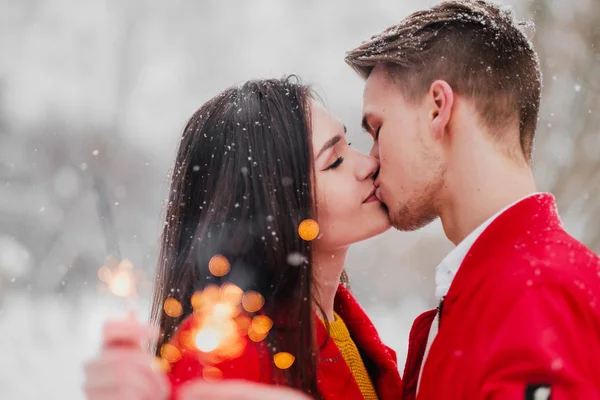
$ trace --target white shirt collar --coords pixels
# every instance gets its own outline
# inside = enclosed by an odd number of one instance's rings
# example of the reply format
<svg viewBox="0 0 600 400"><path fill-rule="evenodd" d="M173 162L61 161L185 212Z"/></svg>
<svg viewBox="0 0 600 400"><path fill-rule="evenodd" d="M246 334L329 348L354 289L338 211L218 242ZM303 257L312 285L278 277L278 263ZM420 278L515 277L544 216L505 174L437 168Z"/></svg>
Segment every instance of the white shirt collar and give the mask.
<svg viewBox="0 0 600 400"><path fill-rule="evenodd" d="M489 218L475 229L454 248L442 261L437 267L435 279L436 283L436 297L438 301L447 294L454 278L464 259L472 246L487 227L500 215L505 211L523 200L532 196L540 194L541 193L533 193L522 198L507 206Z"/></svg>

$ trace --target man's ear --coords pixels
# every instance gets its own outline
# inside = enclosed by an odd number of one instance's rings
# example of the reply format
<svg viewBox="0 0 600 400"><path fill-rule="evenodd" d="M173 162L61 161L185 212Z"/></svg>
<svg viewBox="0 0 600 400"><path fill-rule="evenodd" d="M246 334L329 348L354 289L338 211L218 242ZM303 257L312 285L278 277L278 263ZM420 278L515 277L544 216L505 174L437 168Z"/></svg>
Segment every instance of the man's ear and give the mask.
<svg viewBox="0 0 600 400"><path fill-rule="evenodd" d="M436 139L441 139L450 120L454 101L454 93L450 85L445 80L436 80L431 85L428 94L432 100L430 103L431 105L430 116L430 125L433 133Z"/></svg>

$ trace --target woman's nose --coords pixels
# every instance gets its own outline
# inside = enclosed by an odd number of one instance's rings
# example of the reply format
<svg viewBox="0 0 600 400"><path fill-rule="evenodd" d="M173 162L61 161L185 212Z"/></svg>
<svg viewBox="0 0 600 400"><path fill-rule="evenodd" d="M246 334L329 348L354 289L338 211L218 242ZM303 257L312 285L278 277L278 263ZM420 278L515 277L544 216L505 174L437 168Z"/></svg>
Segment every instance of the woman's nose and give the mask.
<svg viewBox="0 0 600 400"><path fill-rule="evenodd" d="M357 168L357 178L360 180L373 179L379 169L379 163L376 158L369 155L364 154L360 154L361 160Z"/></svg>

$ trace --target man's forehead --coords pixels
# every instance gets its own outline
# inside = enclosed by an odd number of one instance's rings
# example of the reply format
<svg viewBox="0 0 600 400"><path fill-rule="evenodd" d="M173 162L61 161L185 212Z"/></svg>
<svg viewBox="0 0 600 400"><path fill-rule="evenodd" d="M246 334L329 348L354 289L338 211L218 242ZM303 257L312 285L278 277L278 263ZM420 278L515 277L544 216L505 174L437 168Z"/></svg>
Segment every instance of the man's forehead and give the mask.
<svg viewBox="0 0 600 400"><path fill-rule="evenodd" d="M373 108L374 104L376 104L377 94L380 93L375 83L371 79L371 77L369 77L366 82L363 91L363 113L367 113L370 108Z"/></svg>
<svg viewBox="0 0 600 400"><path fill-rule="evenodd" d="M388 93L394 83L390 77L388 71L378 64L372 71L366 81L363 93L363 98L366 103L374 103L384 94Z"/></svg>

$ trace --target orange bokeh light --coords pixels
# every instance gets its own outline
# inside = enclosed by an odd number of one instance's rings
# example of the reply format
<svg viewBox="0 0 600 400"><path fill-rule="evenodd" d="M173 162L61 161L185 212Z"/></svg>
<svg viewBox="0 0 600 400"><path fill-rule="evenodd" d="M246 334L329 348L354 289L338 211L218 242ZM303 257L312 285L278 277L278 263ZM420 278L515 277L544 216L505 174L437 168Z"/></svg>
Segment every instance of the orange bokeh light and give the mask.
<svg viewBox="0 0 600 400"><path fill-rule="evenodd" d="M273 321L269 317L262 315L257 315L252 320L251 327L253 331L260 335L265 335L269 332L273 325Z"/></svg>
<svg viewBox="0 0 600 400"><path fill-rule="evenodd" d="M221 343L222 339L222 335L216 327L212 326L207 326L209 327L204 327L199 330L196 335L195 343L198 349L204 352L211 352L217 349Z"/></svg>
<svg viewBox="0 0 600 400"><path fill-rule="evenodd" d="M295 358L292 354L285 352L280 352L276 354L275 354L273 359L276 366L280 369L286 369L290 368L293 364L295 360Z"/></svg>
<svg viewBox="0 0 600 400"><path fill-rule="evenodd" d="M176 318L182 315L183 311L183 307L179 301L171 297L168 297L164 302L163 308L166 314L171 317Z"/></svg>
<svg viewBox="0 0 600 400"><path fill-rule="evenodd" d="M232 342L222 349L221 354L224 358L233 359L241 356L244 351L246 344L246 340L238 336L237 340L230 341Z"/></svg>
<svg viewBox="0 0 600 400"><path fill-rule="evenodd" d="M202 296L203 300L204 301L210 304L214 304L220 300L221 294L221 290L219 286L211 284L212 285L207 285L202 292Z"/></svg>
<svg viewBox="0 0 600 400"><path fill-rule="evenodd" d="M161 348L160 353L163 359L164 359L170 363L174 363L178 361L182 358L181 352L174 345L170 344L166 343L168 344L164 344Z"/></svg>
<svg viewBox="0 0 600 400"><path fill-rule="evenodd" d="M248 330L248 336L252 341L257 343L262 341L267 337L268 333L269 332L263 333L265 332L261 333L255 331L251 326Z"/></svg>
<svg viewBox="0 0 600 400"><path fill-rule="evenodd" d="M112 274L108 283L109 290L115 295L121 297L129 297L135 293L135 285L133 273L129 270L119 268Z"/></svg>
<svg viewBox="0 0 600 400"><path fill-rule="evenodd" d="M223 255L217 254L210 259L208 267L209 267L209 270L214 276L221 277L227 274L230 270L230 264L228 260Z"/></svg>
<svg viewBox="0 0 600 400"><path fill-rule="evenodd" d="M203 368L203 378L208 381L219 381L223 378L223 374L221 370L215 367L211 366L208 366Z"/></svg>
<svg viewBox="0 0 600 400"><path fill-rule="evenodd" d="M119 264L114 257L110 256L105 259L105 264L98 269L98 278L107 284L109 291L116 296L128 298L134 296L136 293L136 282L135 271L132 263L127 259L123 259Z"/></svg>
<svg viewBox="0 0 600 400"><path fill-rule="evenodd" d="M234 284L227 283L222 286L221 291L221 298L225 301L231 304L236 305L240 304L244 294L243 290Z"/></svg>
<svg viewBox="0 0 600 400"><path fill-rule="evenodd" d="M203 302L202 293L201 291L197 291L192 295L191 300L191 304L194 310L198 310L198 311L202 309Z"/></svg>
<svg viewBox="0 0 600 400"><path fill-rule="evenodd" d="M196 342L195 344L196 338L194 333L195 332L186 330L186 331L181 332L179 340L181 345L185 348L189 350L193 350L196 349Z"/></svg>
<svg viewBox="0 0 600 400"><path fill-rule="evenodd" d="M214 305L212 312L213 316L218 319L229 319L235 317L240 312L239 308L230 304L226 302L219 302Z"/></svg>
<svg viewBox="0 0 600 400"><path fill-rule="evenodd" d="M299 225L298 229L298 233L301 238L306 241L312 241L318 236L319 232L319 225L315 220L311 219L304 219Z"/></svg>
<svg viewBox="0 0 600 400"><path fill-rule="evenodd" d="M245 310L249 312L257 312L262 308L264 304L264 300L263 296L259 293L254 291L249 291L244 294L242 301L242 305Z"/></svg>
<svg viewBox="0 0 600 400"><path fill-rule="evenodd" d="M246 334L248 330L251 326L252 321L251 320L248 316L244 315L239 315L235 320L236 323L238 327L238 330L245 334Z"/></svg>

